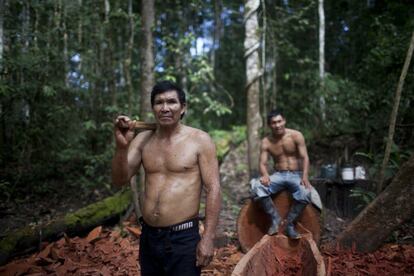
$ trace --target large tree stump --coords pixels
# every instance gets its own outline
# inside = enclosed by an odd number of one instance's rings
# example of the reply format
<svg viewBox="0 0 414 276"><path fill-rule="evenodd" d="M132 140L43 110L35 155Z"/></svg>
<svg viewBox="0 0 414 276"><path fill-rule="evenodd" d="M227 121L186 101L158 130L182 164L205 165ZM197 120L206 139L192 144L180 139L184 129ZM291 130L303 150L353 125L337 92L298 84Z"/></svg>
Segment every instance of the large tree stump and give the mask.
<svg viewBox="0 0 414 276"><path fill-rule="evenodd" d="M240 211L237 223L237 232L240 245L243 252L247 252L266 234L271 223L270 217L266 214L260 205L260 203L249 200L242 208ZM312 236L316 243L319 243L321 233L320 220L320 211L311 204L309 204L298 218L298 222L312 234ZM286 191L282 191L273 196L273 201L278 211L282 218L286 218L293 200L290 193Z"/></svg>
<svg viewBox="0 0 414 276"><path fill-rule="evenodd" d="M233 271L232 276L277 275L294 275L317 276L322 276L326 275L325 270L325 265L322 257L315 242L312 238L312 236L309 232L304 234L300 240L293 240L289 239L285 236L280 235L274 236L264 236L238 263Z"/></svg>
<svg viewBox="0 0 414 276"><path fill-rule="evenodd" d="M31 251L37 249L41 241L48 241L60 236L64 233L70 235L76 233L78 234L89 230L112 219L117 219L128 207L131 201L131 194L130 190L123 190L114 195L103 200L85 207L73 213L68 214L63 218L52 221L46 225L33 226L28 226L10 233L0 241L0 265L5 264L9 258L19 253L28 249L32 249Z"/></svg>
<svg viewBox="0 0 414 276"><path fill-rule="evenodd" d="M339 236L337 240L343 247L351 247L355 244L357 251L368 252L376 250L391 233L400 225L414 215L414 185L413 181L414 175L414 155L412 155L408 161L403 165L389 186L372 202L357 216Z"/></svg>

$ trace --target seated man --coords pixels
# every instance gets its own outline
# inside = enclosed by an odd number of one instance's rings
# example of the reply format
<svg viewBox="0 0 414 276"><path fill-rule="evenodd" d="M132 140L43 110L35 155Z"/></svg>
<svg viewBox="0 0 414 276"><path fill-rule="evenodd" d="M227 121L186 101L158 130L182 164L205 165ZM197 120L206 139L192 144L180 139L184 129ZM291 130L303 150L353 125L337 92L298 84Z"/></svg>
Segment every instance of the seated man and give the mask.
<svg viewBox="0 0 414 276"><path fill-rule="evenodd" d="M271 134L264 138L261 143L260 162L260 171L261 175L260 179L252 179L251 186L253 192L260 202L266 213L271 216L271 225L268 231L269 236L278 233L279 226L281 219L271 199L271 195L285 189L289 191L293 196L294 202L288 214L286 232L287 236L294 239L300 238L300 236L296 231L293 223L310 201L310 195L311 185L308 179L309 159L304 138L301 132L291 129L285 128L286 121L281 112L277 110L272 110L267 117L267 123L271 130ZM273 158L275 172L271 175L269 175L267 168L269 154Z"/></svg>

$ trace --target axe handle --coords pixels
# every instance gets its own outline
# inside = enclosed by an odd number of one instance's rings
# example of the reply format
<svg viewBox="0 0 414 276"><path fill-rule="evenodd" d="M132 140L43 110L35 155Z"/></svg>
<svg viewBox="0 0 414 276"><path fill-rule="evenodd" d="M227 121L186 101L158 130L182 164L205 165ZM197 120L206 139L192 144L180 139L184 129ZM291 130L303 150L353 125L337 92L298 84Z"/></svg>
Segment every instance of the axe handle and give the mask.
<svg viewBox="0 0 414 276"><path fill-rule="evenodd" d="M156 130L156 124L154 123L147 123L142 121L138 121L134 120L133 122L134 124L134 128L140 130Z"/></svg>

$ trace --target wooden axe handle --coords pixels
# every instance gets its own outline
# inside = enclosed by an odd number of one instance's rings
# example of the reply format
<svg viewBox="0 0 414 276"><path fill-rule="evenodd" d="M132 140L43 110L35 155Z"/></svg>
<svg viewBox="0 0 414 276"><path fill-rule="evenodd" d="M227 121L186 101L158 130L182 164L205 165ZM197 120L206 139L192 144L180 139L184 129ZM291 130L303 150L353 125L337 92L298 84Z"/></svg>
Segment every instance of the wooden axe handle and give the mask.
<svg viewBox="0 0 414 276"><path fill-rule="evenodd" d="M134 128L140 130L156 130L156 124L154 123L148 123L141 121L134 120L133 122L134 124Z"/></svg>

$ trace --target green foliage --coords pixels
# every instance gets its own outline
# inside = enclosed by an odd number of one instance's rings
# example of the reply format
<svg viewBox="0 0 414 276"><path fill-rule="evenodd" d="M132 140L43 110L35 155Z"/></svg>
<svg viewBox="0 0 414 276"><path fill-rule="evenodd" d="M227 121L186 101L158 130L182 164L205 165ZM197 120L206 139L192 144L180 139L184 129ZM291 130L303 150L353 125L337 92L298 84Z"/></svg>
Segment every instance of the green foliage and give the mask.
<svg viewBox="0 0 414 276"><path fill-rule="evenodd" d="M384 179L387 180L392 179L398 171L400 167L403 163L407 161L412 153L412 151L406 150L403 149L394 143L391 145L391 150L389 162L385 170L384 175ZM384 156L383 152L378 153L374 152L367 153L361 152L357 152L354 154L354 158L361 158L361 157L370 162L370 166L368 172L369 178L376 179L377 175L381 168Z"/></svg>
<svg viewBox="0 0 414 276"><path fill-rule="evenodd" d="M246 139L246 126L233 126L232 130L229 131L225 130L214 130L209 132L216 146L217 155L220 163L224 157L228 152L231 148L236 146Z"/></svg>
<svg viewBox="0 0 414 276"><path fill-rule="evenodd" d="M361 210L362 209L376 198L376 194L374 192L365 190L359 187L356 188L351 190L350 198L351 197L357 198L362 202L355 207L359 210Z"/></svg>
<svg viewBox="0 0 414 276"><path fill-rule="evenodd" d="M224 116L232 113L231 106L233 99L223 87L217 87L214 85L215 81L213 70L209 64L206 56L199 56L191 58L189 66L186 69L186 73L189 81L187 89L188 104L189 108L186 116L189 123L193 126L208 130L213 129L215 120L219 119ZM175 67L169 67L166 71L161 74L161 78L174 81L177 81L176 73ZM189 43L191 41L185 40Z"/></svg>
<svg viewBox="0 0 414 276"><path fill-rule="evenodd" d="M132 105L132 117L137 118L140 95L139 91L141 63L139 44L141 40L140 10L138 3L133 3L134 45L130 54L127 46L130 38L128 1L110 1L109 14L105 14L104 2L84 1L80 7L78 1L8 1L4 8L4 52L1 60L0 91L0 199L16 198L32 192L53 193L52 181L76 182L80 188L88 189L95 185L108 185L113 145L112 122L115 114L124 113ZM374 169L380 164L394 93L404 60L411 32L414 28L413 5L403 1L376 1L371 7L364 1L325 1L326 27L326 76L322 86L318 75L318 31L317 2L312 0L296 1L266 1L266 9L259 12L262 21L266 14L267 21L265 51L265 77L262 84L262 107L267 111L276 106L283 109L290 127L300 129L308 139L357 133L361 135L361 150L372 156ZM187 124L209 131L216 142L219 156L223 157L233 143L238 143L245 138L245 129L232 127L246 124L246 111L243 4L239 1L222 1L221 16L216 16L215 1L187 1L169 0L156 3L156 25L154 29L154 39L156 80L169 79L178 82L188 94L188 112L185 118ZM395 143L387 176L392 176L414 146L413 126L414 71L409 69L402 96L397 124ZM125 71L131 53L132 98L129 102ZM322 118L320 101L322 97L325 101L327 118ZM214 23L217 18L221 18L221 29L216 29ZM197 44L202 40L206 46L200 50ZM210 45L214 37L218 38L214 48Z"/></svg>

